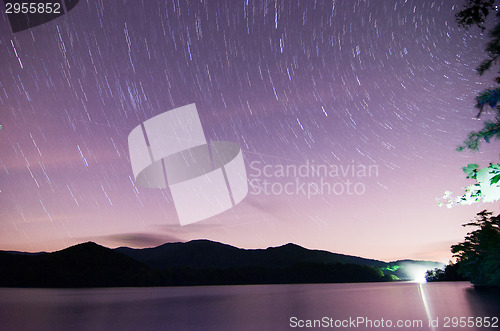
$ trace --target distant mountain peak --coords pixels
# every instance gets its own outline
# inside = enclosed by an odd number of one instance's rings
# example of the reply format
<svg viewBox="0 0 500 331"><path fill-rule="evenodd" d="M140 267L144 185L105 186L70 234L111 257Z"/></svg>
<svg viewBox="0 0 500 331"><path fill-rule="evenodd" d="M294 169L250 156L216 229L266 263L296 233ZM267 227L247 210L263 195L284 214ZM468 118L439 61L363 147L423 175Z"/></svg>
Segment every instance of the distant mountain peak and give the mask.
<svg viewBox="0 0 500 331"><path fill-rule="evenodd" d="M110 249L104 246L103 246L91 241L87 241L89 242L85 242L74 245L61 250L62 251L73 249Z"/></svg>
<svg viewBox="0 0 500 331"><path fill-rule="evenodd" d="M280 246L279 246L276 248L283 247L294 248L307 249L302 246L292 243L287 243L287 244Z"/></svg>

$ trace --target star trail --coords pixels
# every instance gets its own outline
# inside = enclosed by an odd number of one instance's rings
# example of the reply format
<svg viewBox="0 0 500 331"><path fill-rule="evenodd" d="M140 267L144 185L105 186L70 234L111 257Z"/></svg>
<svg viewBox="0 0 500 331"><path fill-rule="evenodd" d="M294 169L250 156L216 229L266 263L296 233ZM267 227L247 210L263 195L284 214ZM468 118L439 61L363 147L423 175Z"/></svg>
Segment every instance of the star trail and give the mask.
<svg viewBox="0 0 500 331"><path fill-rule="evenodd" d="M481 127L473 107L475 93L489 86L491 79L477 75L474 69L483 58L485 38L479 30L458 28L453 15L464 5L462 1L420 1L246 0L87 1L59 18L29 30L12 33L5 12L0 18L0 213L0 250L51 251L88 240L109 246L149 247L168 242L204 238L247 248L263 248L291 242L307 247L386 260L403 258L430 259L448 262L450 245L462 239L467 229L460 227L482 209L494 209L493 205L439 208L436 199L448 190L458 193L468 182L460 169L468 163L487 164L498 159L494 142L476 153L454 151L470 131ZM365 188L362 194L319 192L321 182L308 175L299 180L318 188L315 195L255 192L256 186L237 207L199 223L180 227L169 190L148 190L135 185L130 164L126 137L133 128L159 113L195 102L208 140L237 141L243 152L249 178L260 178L280 186L290 182L291 176L265 178L255 168L310 164L329 166L377 166L377 175L323 178L330 185L356 181Z"/></svg>

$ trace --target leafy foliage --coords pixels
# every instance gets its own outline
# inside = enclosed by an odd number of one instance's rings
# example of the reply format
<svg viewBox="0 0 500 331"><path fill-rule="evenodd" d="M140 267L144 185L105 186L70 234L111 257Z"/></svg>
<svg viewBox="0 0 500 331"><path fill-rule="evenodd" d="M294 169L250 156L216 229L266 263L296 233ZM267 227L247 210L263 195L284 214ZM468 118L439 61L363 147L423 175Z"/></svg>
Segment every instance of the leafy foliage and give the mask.
<svg viewBox="0 0 500 331"><path fill-rule="evenodd" d="M495 88L497 89L488 89L482 92L475 98L477 103L475 107L480 109L480 114L479 112L478 116L482 113L484 106L484 105L488 104L492 109L496 109L495 108L500 99L500 88Z"/></svg>
<svg viewBox="0 0 500 331"><path fill-rule="evenodd" d="M471 132L467 138L462 145L457 148L458 151L462 151L465 149L467 149L475 151L479 150L480 143L483 138L488 144L492 138L496 139L500 139L500 119L496 119L495 121L489 121L485 122L484 127L482 130L475 132Z"/></svg>
<svg viewBox="0 0 500 331"><path fill-rule="evenodd" d="M478 26L483 32L486 28L484 24L490 13L495 12L497 19L500 18L500 14L494 0L467 0L465 8L456 14L456 20L460 27L468 28L474 25ZM487 59L483 60L476 70L481 75L483 74L491 68L492 64L496 64L499 56L500 56L500 21L497 21L494 27L488 32L489 40L486 46L485 50L488 56ZM500 83L500 76L494 79L498 83Z"/></svg>
<svg viewBox="0 0 500 331"><path fill-rule="evenodd" d="M488 58L482 62L476 70L481 75L490 69L493 64L497 64L497 61L500 55L500 14L494 0L467 0L465 8L459 12L456 16L457 23L461 26L467 28L473 25L477 25L484 32L486 19L490 13L496 12L496 24L489 32L489 40L485 50L487 54ZM465 194L455 198L451 198L451 192L447 191L443 197L447 202L446 204L438 203L450 207L459 204L470 204L478 202L492 202L500 199L500 187L498 183L500 180L500 164L491 164L487 167L482 169L476 164L470 164L463 168L467 178L476 180L475 184L470 185L465 188ZM475 107L479 109L478 118L480 117L485 109L485 106L489 106L496 113L495 120L484 121L484 127L479 131L471 131L462 145L457 148L458 151L469 150L478 151L481 143L484 139L488 144L491 140L500 138L500 88L492 88L482 91L475 97L476 103ZM495 82L500 84L500 77L496 77Z"/></svg>
<svg viewBox="0 0 500 331"><path fill-rule="evenodd" d="M456 264L444 270L435 270L427 273L427 279L434 280L442 280L447 278L446 271L450 268L449 274L458 267L458 274L475 284L500 286L500 215L493 217L491 212L484 210L479 213L474 221L463 225L477 227L479 228L467 234L465 241L451 247L453 255L457 260ZM500 56L500 12L494 0L467 0L465 8L456 15L456 19L459 25L467 28L475 24L484 32L486 19L492 11L496 11L496 21L494 26L488 33L489 40L486 46L487 57L476 69L480 76L491 69L492 65L496 64ZM466 187L464 195L455 198L451 198L451 192L446 192L443 198L448 200L447 206L451 207L457 204L470 204L478 202L492 202L500 199L500 164L491 164L487 167L480 170L478 164L470 164L463 168L467 178L473 179L477 182ZM458 147L458 152L466 149L477 151L483 138L488 144L492 138L496 139L500 138L500 88L490 88L479 93L476 97L476 106L479 110L478 118L483 114L485 104L496 112L495 120L485 121L483 130L470 133L463 145ZM500 85L500 77L497 76L494 81Z"/></svg>
<svg viewBox="0 0 500 331"><path fill-rule="evenodd" d="M459 25L466 28L476 25L483 31L485 30L485 23L487 18L492 12L496 12L496 22L494 26L488 33L489 39L485 49L487 56L476 69L480 76L491 69L492 65L497 64L500 54L500 14L494 0L467 0L465 8L456 14L456 20ZM500 110L497 106L500 101L500 88L490 88L479 93L476 97L476 108L480 109L477 118L482 115L485 105L489 105L497 114L494 120L486 121L483 129L476 132L471 132L463 144L457 148L458 152L467 149L474 151L479 150L480 143L483 139L489 143L492 137L496 139L500 137ZM500 75L493 80L500 85Z"/></svg>
<svg viewBox="0 0 500 331"><path fill-rule="evenodd" d="M477 183L469 185L465 189L465 194L458 197L451 197L452 192L448 191L444 193L443 199L447 200L445 204L440 201L439 206L446 205L449 209L455 205L467 205L480 202L492 202L500 200L500 164L489 163L491 164L487 167L480 169L477 164L469 164L465 167L462 168L465 173L467 178L473 179Z"/></svg>
<svg viewBox="0 0 500 331"><path fill-rule="evenodd" d="M500 286L500 215L492 216L492 212L484 210L477 214L476 220L466 224L462 226L473 226L479 228L468 233L464 242L451 246L452 252L457 260L458 269L458 273L466 279L470 280L473 284L477 285Z"/></svg>
<svg viewBox="0 0 500 331"><path fill-rule="evenodd" d="M484 110L484 106L487 105L498 112L499 112L494 120L485 121L483 130L478 131L474 131L469 134L463 145L459 146L456 150L461 151L468 149L474 151L479 150L481 140L484 139L488 144L492 138L496 139L500 139L500 112L496 105L500 103L500 88L496 88L494 89L488 89L480 93L476 98L476 105L475 107L479 109L478 118L480 117Z"/></svg>
<svg viewBox="0 0 500 331"><path fill-rule="evenodd" d="M456 14L456 19L458 24L463 27L469 27L472 25L476 25L484 31L485 30L484 23L487 16L489 15L490 11L494 10L494 0L467 0L467 4L463 10Z"/></svg>
<svg viewBox="0 0 500 331"><path fill-rule="evenodd" d="M490 39L486 46L486 50L488 57L480 63L480 64L476 69L480 75L484 74L484 73L491 68L492 64L496 64L498 59L500 55L500 21L490 31L488 35ZM498 83L500 83L498 76L495 80Z"/></svg>
<svg viewBox="0 0 500 331"><path fill-rule="evenodd" d="M461 281L466 280L458 274L458 264L456 264L450 263L450 264L446 266L444 270L442 269L436 268L433 270L428 270L425 277L427 282L446 281Z"/></svg>
<svg viewBox="0 0 500 331"><path fill-rule="evenodd" d="M466 178L475 178L477 173L477 170L479 166L476 164L468 164L467 166L462 168L463 170L466 174L467 175Z"/></svg>

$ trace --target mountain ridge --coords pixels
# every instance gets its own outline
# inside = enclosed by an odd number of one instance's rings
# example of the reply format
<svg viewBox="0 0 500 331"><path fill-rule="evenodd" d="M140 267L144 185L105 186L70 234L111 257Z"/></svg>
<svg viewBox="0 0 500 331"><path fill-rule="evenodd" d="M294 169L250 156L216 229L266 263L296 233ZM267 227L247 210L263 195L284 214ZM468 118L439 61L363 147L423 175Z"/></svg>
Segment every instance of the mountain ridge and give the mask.
<svg viewBox="0 0 500 331"><path fill-rule="evenodd" d="M381 267L385 266L388 262L331 252L323 250L309 249L293 243L288 243L280 246L270 247L259 249L245 249L226 244L205 239L199 239L181 243L183 242L167 243L155 247L149 248L136 249L127 247L120 247L113 249L128 256L143 262L149 261L149 266L155 268L176 267L183 266L187 267L212 266L224 267L231 266L242 266L261 265L263 261L268 265L285 265L289 263L285 261L288 254L293 254L295 262L341 263L351 263ZM224 250L227 255L226 259L230 257L233 259L230 263L220 260L219 256L207 257L215 252L221 252ZM175 255L180 250L186 250L191 251L191 260L185 262L184 257L177 258ZM244 261L235 262L234 259L247 259ZM165 260L166 254L172 260ZM217 262L211 258L219 258ZM159 259L160 255L164 259Z"/></svg>
<svg viewBox="0 0 500 331"><path fill-rule="evenodd" d="M244 249L225 244L204 239L180 243L168 243L150 248L137 249L126 247L120 247L113 249L91 242L77 244L55 252L23 254L23 252L0 251L0 287L103 287L126 286L171 286L253 284L328 283L345 282L389 281L396 279L411 279L411 272L405 272L427 264L432 264L432 269L441 265L434 262L404 260L401 264L345 255L318 250L311 250L292 243L264 249Z"/></svg>

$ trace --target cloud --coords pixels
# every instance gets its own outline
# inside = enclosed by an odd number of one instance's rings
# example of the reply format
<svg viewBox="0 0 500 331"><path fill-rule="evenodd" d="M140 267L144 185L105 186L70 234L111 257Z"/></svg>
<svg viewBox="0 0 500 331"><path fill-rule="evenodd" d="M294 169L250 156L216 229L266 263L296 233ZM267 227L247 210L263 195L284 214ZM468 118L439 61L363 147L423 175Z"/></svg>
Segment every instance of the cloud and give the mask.
<svg viewBox="0 0 500 331"><path fill-rule="evenodd" d="M177 237L165 234L138 233L123 233L119 234L115 234L102 236L94 239L96 240L98 239L110 244L121 246L126 246L136 248L145 248L154 247L170 242L182 242L186 241Z"/></svg>

